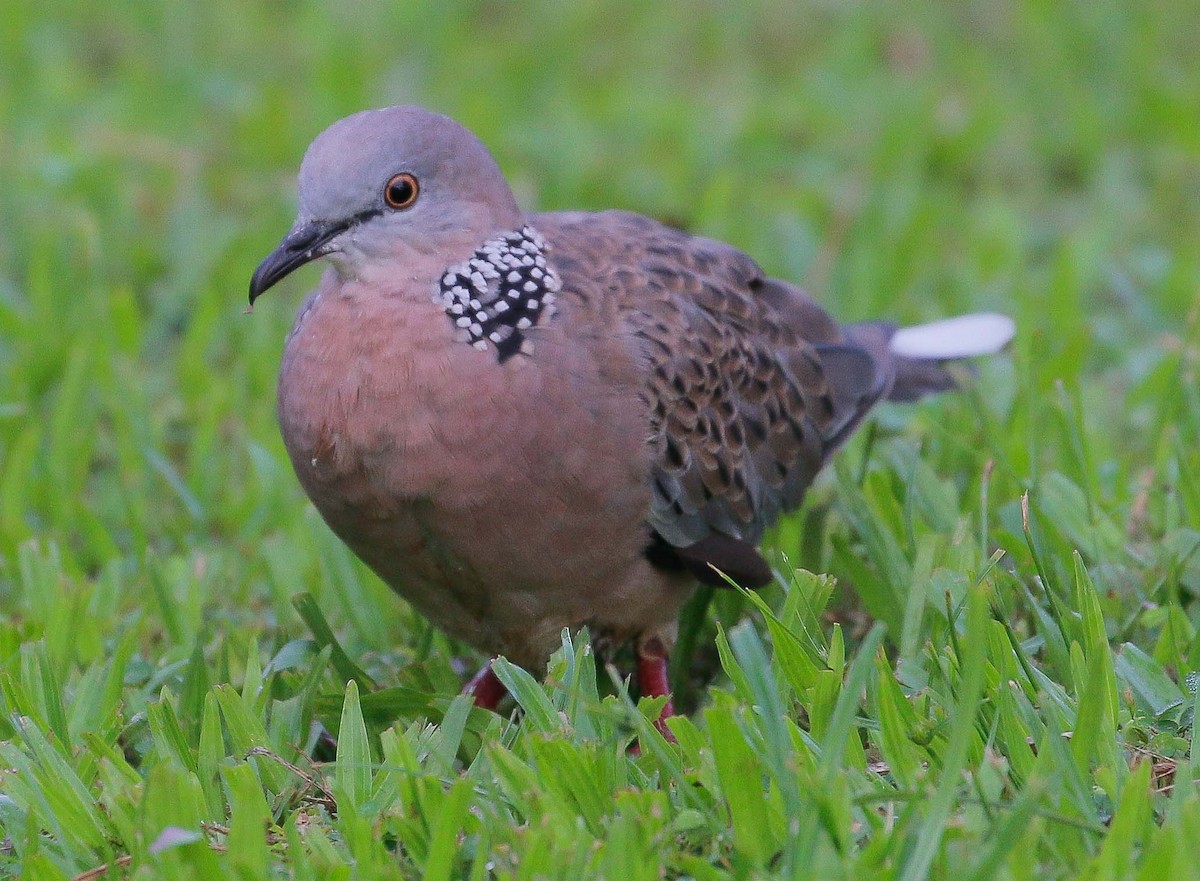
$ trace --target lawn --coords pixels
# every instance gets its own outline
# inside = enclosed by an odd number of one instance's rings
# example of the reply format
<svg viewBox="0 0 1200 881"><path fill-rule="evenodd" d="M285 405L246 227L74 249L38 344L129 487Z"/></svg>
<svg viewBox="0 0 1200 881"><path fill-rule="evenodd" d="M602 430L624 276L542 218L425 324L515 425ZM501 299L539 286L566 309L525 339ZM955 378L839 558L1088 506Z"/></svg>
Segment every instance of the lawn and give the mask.
<svg viewBox="0 0 1200 881"><path fill-rule="evenodd" d="M78 878L917 879L1200 878L1200 752L1191 746L1200 655L1200 17L1193 2L721 3L163 3L8 0L0 41L0 876L42 881ZM674 676L689 715L672 723L679 745L661 739L621 682L629 668L598 663L584 634L566 635L546 678L501 666L517 702L502 716L472 708L456 691L479 657L433 630L353 559L323 525L295 483L274 422L274 383L285 331L316 270L303 270L243 315L248 276L292 221L295 170L310 138L335 119L362 107L420 102L458 117L489 144L528 208L627 208L742 246L769 271L804 284L841 319L927 320L977 308L1009 312L1020 327L1012 351L984 363L963 393L880 411L766 543L782 579L754 597L728 590L688 612ZM316 741L319 724L337 735L336 753Z"/></svg>

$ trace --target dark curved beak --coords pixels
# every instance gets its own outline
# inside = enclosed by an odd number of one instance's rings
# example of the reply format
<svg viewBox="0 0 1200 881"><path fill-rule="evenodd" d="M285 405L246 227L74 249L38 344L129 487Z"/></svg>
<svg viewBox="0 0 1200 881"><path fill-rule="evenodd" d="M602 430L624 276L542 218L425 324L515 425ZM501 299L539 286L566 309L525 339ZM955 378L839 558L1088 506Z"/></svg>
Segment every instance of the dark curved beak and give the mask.
<svg viewBox="0 0 1200 881"><path fill-rule="evenodd" d="M329 243L352 225L353 220L337 221L314 220L295 226L282 241L257 267L250 282L249 291L249 301L252 306L257 297L299 267L330 252Z"/></svg>

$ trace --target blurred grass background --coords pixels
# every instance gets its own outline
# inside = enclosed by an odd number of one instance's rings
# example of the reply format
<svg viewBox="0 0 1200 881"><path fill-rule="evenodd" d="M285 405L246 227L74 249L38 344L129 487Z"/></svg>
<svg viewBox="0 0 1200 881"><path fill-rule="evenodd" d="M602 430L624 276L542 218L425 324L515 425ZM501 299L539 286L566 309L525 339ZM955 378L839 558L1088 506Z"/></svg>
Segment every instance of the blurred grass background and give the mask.
<svg viewBox="0 0 1200 881"><path fill-rule="evenodd" d="M1200 589L1200 395L1195 382L1200 264L1200 17L1186 0L1071 2L636 4L615 3L70 3L11 0L0 33L0 690L8 763L36 752L20 719L29 719L76 768L102 814L113 791L141 799L139 778L167 765L148 706L174 705L188 749L199 749L206 693L267 683L254 708L269 722L274 699L313 697L290 725L271 729L271 747L293 761L311 712L336 729L345 669L327 670L291 596L310 591L350 656L383 686L398 682L426 699L386 704L368 729L440 716L459 681L448 659L461 655L369 576L322 527L293 479L274 424L274 383L283 338L311 269L242 315L248 275L293 218L294 174L307 143L332 120L365 107L417 102L457 117L489 144L527 208L628 208L743 247L773 273L804 283L840 318L918 321L978 308L1009 312L1020 325L1012 356L984 365L973 391L909 409L887 408L772 542L795 565L831 573L858 592L836 600L850 639L850 658L826 618L812 649L839 681L871 619L883 620L916 728L946 719L924 692L973 583L987 572L992 612L1033 659L1030 694L1053 694L1071 726L1091 663L1127 641L1143 652L1116 656L1121 705L1109 744L1174 760L1189 750L1186 672L1200 667L1195 590ZM157 833L107 834L78 848L53 830L53 809L0 798L6 865L49 879L133 852L135 865L167 871L146 849ZM956 852L939 849L948 819L808 843L841 871L862 870L873 840L898 872L916 855L948 873ZM1063 877L1102 853L1102 830L1071 847L987 811L963 841L1004 843L992 871L1023 877L1009 862L1024 834L1040 877ZM716 809L703 848L676 831L642 842L676 873L777 869L753 842L721 838L725 814ZM1081 765L1084 781L1076 808L1100 825L1126 777L1112 751ZM228 779L208 810L254 803L224 714ZM1107 631L1073 641L1081 566L1085 566ZM649 798L669 784L661 771L631 771L625 785ZM134 776L101 784L93 776L119 746ZM515 833L511 846L534 866L558 848ZM820 701L799 688L795 716L816 737ZM710 620L697 638L697 676L714 672ZM723 595L713 617L729 628L747 608L743 598ZM717 681L747 713L757 694L737 677ZM1135 668L1179 697L1143 702ZM877 704L862 706L862 740L871 750ZM296 817L284 799L271 804L279 826ZM343 827L332 862L355 851ZM303 876L299 857L275 855L288 870ZM371 822L398 835L383 807ZM454 779L449 765L427 769L432 779ZM1019 503L1030 492L1028 531ZM782 589L767 598L787 610Z"/></svg>

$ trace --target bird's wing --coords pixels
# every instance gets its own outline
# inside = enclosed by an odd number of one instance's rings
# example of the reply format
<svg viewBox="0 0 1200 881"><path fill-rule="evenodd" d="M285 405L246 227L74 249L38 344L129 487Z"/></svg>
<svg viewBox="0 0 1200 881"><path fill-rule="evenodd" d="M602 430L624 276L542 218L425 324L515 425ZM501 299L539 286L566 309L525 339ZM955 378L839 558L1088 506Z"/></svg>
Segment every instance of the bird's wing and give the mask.
<svg viewBox="0 0 1200 881"><path fill-rule="evenodd" d="M636 214L544 214L533 221L551 244L550 258L562 277L564 297L579 289L613 308L643 367L642 401L648 415L652 461L652 505L648 517L659 551L674 552L675 561L700 575L709 574L708 561L735 577L766 582L771 574L753 547L781 511L795 507L829 454L887 389L888 374L867 350L848 341L826 313L794 287L766 278L752 259L728 245L688 235Z"/></svg>

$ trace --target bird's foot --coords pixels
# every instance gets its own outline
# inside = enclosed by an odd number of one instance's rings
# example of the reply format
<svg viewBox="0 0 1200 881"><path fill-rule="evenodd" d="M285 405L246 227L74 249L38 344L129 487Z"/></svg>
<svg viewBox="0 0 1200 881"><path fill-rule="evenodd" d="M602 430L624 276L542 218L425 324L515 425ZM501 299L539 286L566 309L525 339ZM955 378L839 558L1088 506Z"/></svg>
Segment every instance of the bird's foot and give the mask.
<svg viewBox="0 0 1200 881"><path fill-rule="evenodd" d="M662 641L657 636L638 643L636 650L637 658L637 678L640 692L643 697L669 697L659 716L653 724L670 744L678 742L666 724L666 720L676 714L670 695L668 675L668 653Z"/></svg>
<svg viewBox="0 0 1200 881"><path fill-rule="evenodd" d="M474 700L475 705L483 709L494 710L507 693L507 689L495 674L489 661L472 677L464 687L462 693L471 696Z"/></svg>

